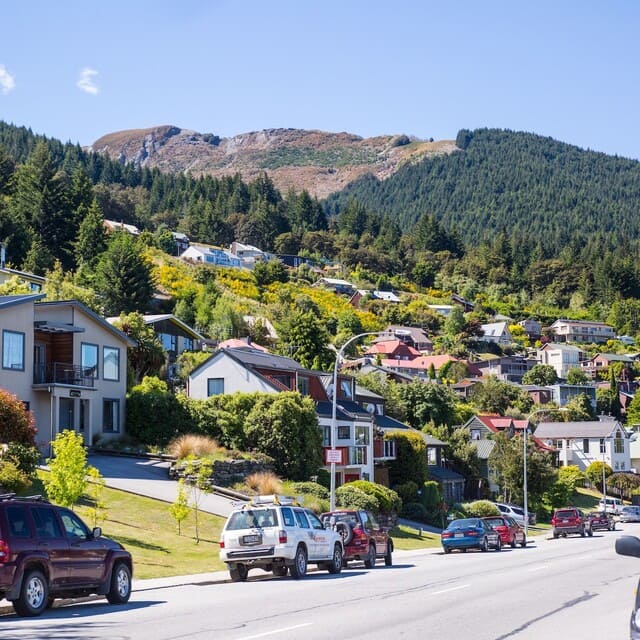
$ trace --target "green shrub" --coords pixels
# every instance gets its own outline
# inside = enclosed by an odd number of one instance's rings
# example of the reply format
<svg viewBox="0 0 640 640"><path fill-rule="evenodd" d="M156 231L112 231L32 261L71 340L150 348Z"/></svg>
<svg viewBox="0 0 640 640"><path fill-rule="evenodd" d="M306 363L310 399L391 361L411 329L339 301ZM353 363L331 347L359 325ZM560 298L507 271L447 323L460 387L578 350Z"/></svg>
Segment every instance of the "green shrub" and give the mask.
<svg viewBox="0 0 640 640"><path fill-rule="evenodd" d="M36 445L35 437L36 433L36 428L34 419L31 411L27 411L22 401L15 395L3 389L0 389L0 443L5 443L18 442L28 447Z"/></svg>
<svg viewBox="0 0 640 640"><path fill-rule="evenodd" d="M378 503L375 497L364 492L356 487L352 486L355 483L348 483L336 489L336 505L340 507L347 508L372 511L377 513L378 509Z"/></svg>
<svg viewBox="0 0 640 640"><path fill-rule="evenodd" d="M428 513L432 516L436 515L439 511L442 500L439 484L435 481L426 481L423 486L421 493L421 501Z"/></svg>
<svg viewBox="0 0 640 640"><path fill-rule="evenodd" d="M586 468L585 473L590 482L602 490L603 464L604 466L604 472L606 479L613 473L611 467L607 464L601 461L594 461Z"/></svg>
<svg viewBox="0 0 640 640"><path fill-rule="evenodd" d="M581 471L577 465L569 465L567 466L560 467L558 474L559 479L568 483L571 487L572 493L576 487L583 487L587 477L585 473Z"/></svg>
<svg viewBox="0 0 640 640"><path fill-rule="evenodd" d="M489 516L500 515L500 512L497 506L488 500L478 500L462 505L468 517L485 517Z"/></svg>
<svg viewBox="0 0 640 640"><path fill-rule="evenodd" d="M374 511L378 513L382 512L386 513L393 512L400 512L402 505L402 501L396 492L382 485L372 482L364 480L358 480L349 483L358 489L374 497L377 503L377 507Z"/></svg>
<svg viewBox="0 0 640 640"><path fill-rule="evenodd" d="M418 497L418 485L413 481L408 481L403 483L402 483L395 486L394 489L401 499L404 506L405 505L417 501Z"/></svg>
<svg viewBox="0 0 640 640"><path fill-rule="evenodd" d="M18 442L10 442L1 458L4 460L9 460L15 463L19 470L23 471L29 478L35 478L37 467L41 460L41 455L39 450L34 446L27 446Z"/></svg>
<svg viewBox="0 0 640 640"><path fill-rule="evenodd" d="M426 522L428 517L427 511L423 504L416 502L410 502L403 505L402 512L402 516L407 519L422 522Z"/></svg>
<svg viewBox="0 0 640 640"><path fill-rule="evenodd" d="M329 499L329 490L320 484L319 483L307 481L308 482L296 482L292 483L291 488L294 494L307 494L325 500Z"/></svg>
<svg viewBox="0 0 640 640"><path fill-rule="evenodd" d="M19 493L25 490L31 485L31 481L25 472L20 469L13 461L10 460L0 461L0 493Z"/></svg>
<svg viewBox="0 0 640 640"><path fill-rule="evenodd" d="M548 505L551 509L561 507L571 503L571 499L574 492L574 486L571 477L559 477L559 479L547 490L543 496L543 505Z"/></svg>
<svg viewBox="0 0 640 640"><path fill-rule="evenodd" d="M331 484L331 475L329 471L325 469L319 469L316 474L317 478L317 483L323 486L329 491Z"/></svg>
<svg viewBox="0 0 640 640"><path fill-rule="evenodd" d="M396 459L389 462L389 477L392 485L402 484L408 481L416 481L419 486L428 479L428 472L425 441L420 433L408 432L394 432L385 434L385 439L393 439L396 443Z"/></svg>

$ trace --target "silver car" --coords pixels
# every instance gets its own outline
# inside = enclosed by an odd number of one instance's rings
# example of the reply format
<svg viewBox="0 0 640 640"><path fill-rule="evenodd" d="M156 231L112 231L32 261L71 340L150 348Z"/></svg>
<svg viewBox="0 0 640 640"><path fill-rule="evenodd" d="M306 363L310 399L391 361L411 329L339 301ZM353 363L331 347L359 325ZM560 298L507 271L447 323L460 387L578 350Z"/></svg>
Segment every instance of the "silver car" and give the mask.
<svg viewBox="0 0 640 640"><path fill-rule="evenodd" d="M617 518L619 522L640 522L640 506L630 505L632 506L623 506L620 511L620 513Z"/></svg>

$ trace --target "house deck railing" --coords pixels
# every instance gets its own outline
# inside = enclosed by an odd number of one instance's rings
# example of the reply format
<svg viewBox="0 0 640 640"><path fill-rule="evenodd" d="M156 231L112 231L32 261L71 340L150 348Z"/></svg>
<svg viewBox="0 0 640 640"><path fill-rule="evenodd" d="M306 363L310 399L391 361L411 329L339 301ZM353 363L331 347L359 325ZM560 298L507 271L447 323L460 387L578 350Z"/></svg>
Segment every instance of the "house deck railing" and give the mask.
<svg viewBox="0 0 640 640"><path fill-rule="evenodd" d="M94 371L95 367L86 367L65 363L54 362L54 363L34 365L34 384L62 384L85 387L93 387L95 378Z"/></svg>

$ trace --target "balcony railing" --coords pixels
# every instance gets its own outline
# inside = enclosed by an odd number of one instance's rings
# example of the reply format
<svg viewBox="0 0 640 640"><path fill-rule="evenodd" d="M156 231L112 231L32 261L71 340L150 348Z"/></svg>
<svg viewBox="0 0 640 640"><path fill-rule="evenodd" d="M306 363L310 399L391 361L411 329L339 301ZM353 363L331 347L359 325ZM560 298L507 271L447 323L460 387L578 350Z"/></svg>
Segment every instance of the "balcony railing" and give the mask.
<svg viewBox="0 0 640 640"><path fill-rule="evenodd" d="M95 367L86 367L65 363L53 362L55 363L34 365L34 384L61 384L84 387L93 387L95 378L94 371Z"/></svg>

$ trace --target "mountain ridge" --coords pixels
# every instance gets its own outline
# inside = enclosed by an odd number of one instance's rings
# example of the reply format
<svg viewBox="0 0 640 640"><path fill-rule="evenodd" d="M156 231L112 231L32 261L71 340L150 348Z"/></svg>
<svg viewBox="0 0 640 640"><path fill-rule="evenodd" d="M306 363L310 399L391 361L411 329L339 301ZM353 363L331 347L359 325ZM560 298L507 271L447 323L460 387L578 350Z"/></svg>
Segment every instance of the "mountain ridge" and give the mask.
<svg viewBox="0 0 640 640"><path fill-rule="evenodd" d="M254 180L261 172L267 172L277 188L285 194L291 187L296 191L306 190L320 199L343 189L346 185L368 173L383 181L405 164L419 161L426 157L453 153L458 150L453 140L427 141L401 134L387 135L365 138L345 132L336 133L290 128L277 128L248 132L225 138L209 133L201 133L169 124L154 127L114 132L101 136L87 150L107 155L121 162L173 172L190 172L195 175L209 175L216 177L239 173L244 180Z"/></svg>

